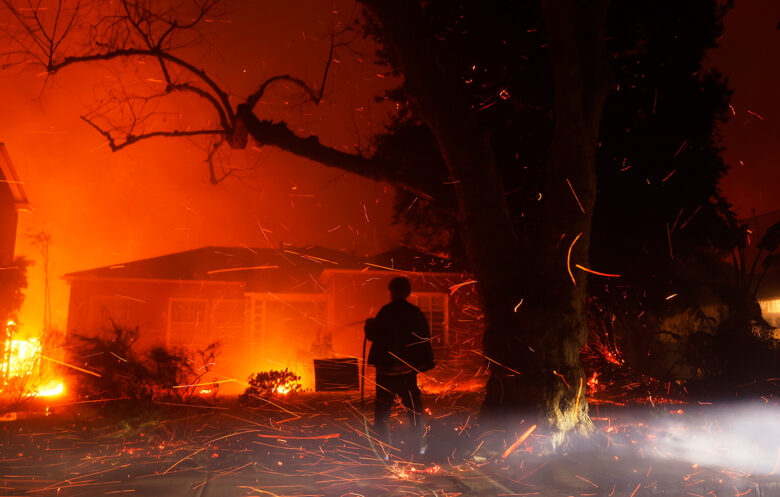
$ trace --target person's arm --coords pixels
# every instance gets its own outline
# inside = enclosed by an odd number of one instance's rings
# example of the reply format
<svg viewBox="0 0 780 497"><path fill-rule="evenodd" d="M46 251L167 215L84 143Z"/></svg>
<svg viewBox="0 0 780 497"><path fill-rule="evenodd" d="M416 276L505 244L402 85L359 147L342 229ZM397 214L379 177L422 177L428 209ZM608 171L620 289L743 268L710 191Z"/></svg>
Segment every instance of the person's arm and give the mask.
<svg viewBox="0 0 780 497"><path fill-rule="evenodd" d="M364 328L366 338L374 343L382 334L383 325L385 318L383 312L386 309L382 308L376 316L376 317L367 319Z"/></svg>

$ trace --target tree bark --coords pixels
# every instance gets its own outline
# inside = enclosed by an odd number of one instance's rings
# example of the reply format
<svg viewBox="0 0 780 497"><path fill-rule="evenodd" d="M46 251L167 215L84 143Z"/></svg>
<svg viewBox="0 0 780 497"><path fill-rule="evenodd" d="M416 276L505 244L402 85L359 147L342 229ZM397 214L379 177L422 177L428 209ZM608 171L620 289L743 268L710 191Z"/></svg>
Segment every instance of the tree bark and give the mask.
<svg viewBox="0 0 780 497"><path fill-rule="evenodd" d="M558 430L553 442L560 443L564 434L570 431L586 433L592 429L585 392L587 383L579 352L587 341L588 331L583 307L586 295L586 272L576 268L577 264L587 267L592 216L596 195L596 177L595 164L602 111L609 91L609 71L607 58L605 29L608 0L589 1L577 0L542 0L541 5L549 40L550 59L553 72L555 125L545 172L542 220L538 243L534 248L533 266L528 268L536 284L523 315L524 340L534 351L523 366L527 403L541 403L549 424Z"/></svg>

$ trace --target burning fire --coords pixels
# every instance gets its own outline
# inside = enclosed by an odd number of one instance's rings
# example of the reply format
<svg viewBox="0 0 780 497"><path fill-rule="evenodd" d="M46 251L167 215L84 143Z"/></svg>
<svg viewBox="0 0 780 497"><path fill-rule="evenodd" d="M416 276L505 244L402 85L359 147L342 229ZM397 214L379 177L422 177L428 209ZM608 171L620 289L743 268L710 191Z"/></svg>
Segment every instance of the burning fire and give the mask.
<svg viewBox="0 0 780 497"><path fill-rule="evenodd" d="M285 395L289 394L292 389L292 385L289 382L284 384L277 386L276 391L276 393L281 395Z"/></svg>
<svg viewBox="0 0 780 497"><path fill-rule="evenodd" d="M34 374L40 378L42 371L41 359L42 355L42 345L39 338L19 339L13 339L16 331L16 322L8 321L6 325L5 339L2 350L3 354L0 364L0 392L6 391L11 380L17 378L26 378L31 380L25 388L24 397L48 397L62 395L65 389L62 380L52 380L46 383L41 383L31 378Z"/></svg>
<svg viewBox="0 0 780 497"><path fill-rule="evenodd" d="M63 382L59 381L53 381L42 387L34 392L34 396L41 397L52 397L62 395L65 391Z"/></svg>

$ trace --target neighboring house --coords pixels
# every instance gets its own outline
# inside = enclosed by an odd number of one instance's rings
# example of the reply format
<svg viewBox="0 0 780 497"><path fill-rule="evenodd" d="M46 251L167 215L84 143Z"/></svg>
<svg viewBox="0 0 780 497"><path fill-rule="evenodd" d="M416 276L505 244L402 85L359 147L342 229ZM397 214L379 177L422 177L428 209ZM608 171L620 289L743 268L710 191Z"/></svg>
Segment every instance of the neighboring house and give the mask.
<svg viewBox="0 0 780 497"><path fill-rule="evenodd" d="M780 327L780 261L771 266L761 281L757 296L762 310L763 317L774 327ZM757 244L763 237L769 228L780 221L780 210L754 216L741 221L749 226L751 245L746 251L746 263L751 265L758 254ZM756 268L757 277L760 277L763 270L761 263Z"/></svg>
<svg viewBox="0 0 780 497"><path fill-rule="evenodd" d="M18 211L29 210L30 206L25 193L22 183L19 178L3 143L0 143L0 268L7 267L13 263L17 228Z"/></svg>
<svg viewBox="0 0 780 497"><path fill-rule="evenodd" d="M317 246L298 248L286 246L279 249L255 249L243 247L209 247L73 273L64 276L71 286L67 332L90 335L108 331L113 324L139 327L138 349L159 345L197 349L218 341L221 347L214 371L223 377L243 381L253 372L289 368L302 376L306 387L313 387L313 359L333 357L361 357L364 321L389 300L387 285L394 276L405 275L412 281L413 293L410 300L418 304L429 318L436 354L443 359L479 319L472 284L457 286L470 278L453 268L447 260L403 248L368 258L359 257ZM229 391L244 389L238 382Z"/></svg>

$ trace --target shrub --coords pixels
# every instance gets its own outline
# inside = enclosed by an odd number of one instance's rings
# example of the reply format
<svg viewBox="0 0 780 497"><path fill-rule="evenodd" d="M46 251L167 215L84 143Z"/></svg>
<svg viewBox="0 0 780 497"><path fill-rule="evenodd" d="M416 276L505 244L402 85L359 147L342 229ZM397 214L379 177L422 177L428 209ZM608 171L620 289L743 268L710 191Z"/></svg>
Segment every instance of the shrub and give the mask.
<svg viewBox="0 0 780 497"><path fill-rule="evenodd" d="M210 371L217 353L217 344L213 343L202 350L191 352L181 348L154 347L140 354L133 347L138 338L138 328L129 328L115 324L107 337L74 335L75 349L72 354L81 359L79 367L95 372L98 376L78 372L75 383L77 395L89 399L125 399L142 406L157 402L188 403L204 386L204 379ZM215 396L218 384L208 384L211 395Z"/></svg>
<svg viewBox="0 0 780 497"><path fill-rule="evenodd" d="M255 398L262 398L288 396L294 395L302 390L302 386L300 382L301 377L286 369L284 371L274 370L255 373L248 378L249 385L243 394L239 395L239 402L244 403L249 403Z"/></svg>

